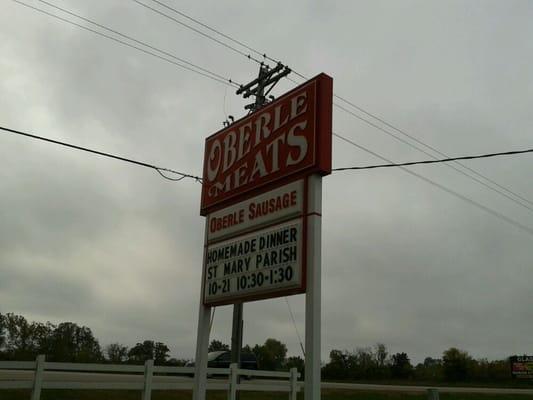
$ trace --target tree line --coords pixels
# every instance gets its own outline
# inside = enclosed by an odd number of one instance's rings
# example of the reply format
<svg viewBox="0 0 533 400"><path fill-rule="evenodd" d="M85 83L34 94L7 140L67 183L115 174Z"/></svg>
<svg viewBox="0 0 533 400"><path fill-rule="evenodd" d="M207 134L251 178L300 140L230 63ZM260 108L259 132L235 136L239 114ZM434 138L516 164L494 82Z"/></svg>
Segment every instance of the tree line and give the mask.
<svg viewBox="0 0 533 400"><path fill-rule="evenodd" d="M137 343L131 348L119 343L112 343L102 348L89 327L78 325L72 322L63 322L56 325L49 322L29 322L23 316L10 313L0 314L0 360L34 360L38 354L45 354L47 361L91 363L122 363L141 364L152 358L156 365L166 365L183 366L188 360L171 358L169 347L160 341L144 340ZM413 365L408 355L404 352L390 354L384 344L379 343L370 348L357 348L351 351L334 349L330 352L328 362L322 363L322 377L327 380L366 381L392 380L420 382L505 382L511 380L510 365L508 360L500 360L474 359L465 351L453 347L444 351L440 359L427 357L423 362ZM297 356L287 357L287 346L277 339L268 338L263 345L244 346L242 353L252 353L256 358L259 369L270 370L286 370L295 367L304 375L304 358ZM209 351L228 351L230 346L214 339L209 346Z"/></svg>
<svg viewBox="0 0 533 400"><path fill-rule="evenodd" d="M47 361L62 362L96 363L100 362L141 364L152 358L157 365L183 365L186 360L178 360L169 358L170 349L164 343L151 340L145 340L130 348L119 343L113 343L102 348L99 342L94 336L91 329L85 326L80 326L72 322L63 322L56 325L49 322L28 322L23 316L10 313L0 314L0 360L15 360L20 361L33 360L40 354L45 354Z"/></svg>
<svg viewBox="0 0 533 400"><path fill-rule="evenodd" d="M452 347L444 351L441 358L426 357L423 362L413 365L408 355L404 352L389 354L385 345L378 343L372 348L358 348L354 351L340 350L331 350L329 362L322 367L322 374L325 379L356 380L375 380L425 382L481 382L492 383L499 382L504 383L512 380L509 359L501 360L475 359L465 351Z"/></svg>

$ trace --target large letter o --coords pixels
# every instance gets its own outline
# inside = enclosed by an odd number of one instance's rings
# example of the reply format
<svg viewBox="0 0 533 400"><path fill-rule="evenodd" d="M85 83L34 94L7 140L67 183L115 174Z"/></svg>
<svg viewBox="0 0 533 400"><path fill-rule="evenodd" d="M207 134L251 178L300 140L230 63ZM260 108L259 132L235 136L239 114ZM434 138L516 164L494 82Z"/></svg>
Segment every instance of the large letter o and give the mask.
<svg viewBox="0 0 533 400"><path fill-rule="evenodd" d="M207 162L207 177L210 182L216 178L221 162L221 143L217 140L215 140L212 145L210 151L209 156ZM218 151L218 160L216 164L215 168L212 168L212 162L217 158L216 154Z"/></svg>

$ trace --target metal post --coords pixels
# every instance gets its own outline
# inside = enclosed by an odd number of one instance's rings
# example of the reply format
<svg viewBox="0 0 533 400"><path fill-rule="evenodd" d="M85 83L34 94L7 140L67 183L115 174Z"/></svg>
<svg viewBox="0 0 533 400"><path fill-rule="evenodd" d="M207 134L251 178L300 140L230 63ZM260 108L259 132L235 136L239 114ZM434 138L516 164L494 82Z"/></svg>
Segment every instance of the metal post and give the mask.
<svg viewBox="0 0 533 400"><path fill-rule="evenodd" d="M240 365L241 351L242 347L243 327L243 303L242 302L238 303L235 303L233 307L233 321L232 326L231 349L231 362Z"/></svg>
<svg viewBox="0 0 533 400"><path fill-rule="evenodd" d="M238 368L239 368L237 364L233 363L231 364L230 365L229 386L228 393L228 400L236 400L237 390Z"/></svg>
<svg viewBox="0 0 533 400"><path fill-rule="evenodd" d="M203 305L204 294L205 274L205 270L202 269L201 293L200 298L198 322L197 338L195 362L195 371L193 389L193 400L206 400L207 376L207 361L210 330L211 307ZM207 218L206 220L204 246L204 266L207 253Z"/></svg>
<svg viewBox="0 0 533 400"><path fill-rule="evenodd" d="M144 375L144 385L142 397L142 400L151 400L152 381L153 375L154 360L146 360L145 364Z"/></svg>
<svg viewBox="0 0 533 400"><path fill-rule="evenodd" d="M241 354L243 335L243 303L242 302L238 303L235 303L233 307L232 337L231 338L231 363L236 364L240 369L241 363ZM237 383L241 382L239 376L237 379Z"/></svg>
<svg viewBox="0 0 533 400"><path fill-rule="evenodd" d="M45 362L45 355L38 355L36 359L36 365L34 379L32 392L31 396L31 400L39 400L41 392L43 375Z"/></svg>
<svg viewBox="0 0 533 400"><path fill-rule="evenodd" d="M308 182L307 239L307 278L306 301L305 360L305 400L320 400L321 396L320 387L321 389L321 224L322 202L322 177L318 175L312 175L308 177Z"/></svg>
<svg viewBox="0 0 533 400"><path fill-rule="evenodd" d="M256 95L255 107L254 110L256 110L262 107L266 101L264 93L265 83L265 79L268 75L268 70L265 66L261 65L260 66Z"/></svg>
<svg viewBox="0 0 533 400"><path fill-rule="evenodd" d="M439 394L438 389L434 388L429 388L427 391L427 399L430 400L439 400Z"/></svg>
<svg viewBox="0 0 533 400"><path fill-rule="evenodd" d="M297 368L291 368L290 371L290 391L289 400L297 400L297 383L298 375Z"/></svg>

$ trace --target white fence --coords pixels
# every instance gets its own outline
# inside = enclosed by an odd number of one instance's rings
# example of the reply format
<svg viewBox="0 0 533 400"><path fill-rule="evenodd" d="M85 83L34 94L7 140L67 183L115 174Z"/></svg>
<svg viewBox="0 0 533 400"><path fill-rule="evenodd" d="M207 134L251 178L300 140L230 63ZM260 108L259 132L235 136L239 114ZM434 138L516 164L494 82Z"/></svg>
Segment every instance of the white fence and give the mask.
<svg viewBox="0 0 533 400"><path fill-rule="evenodd" d="M152 390L191 390L194 382L188 377L193 376L195 368L191 367L154 366L153 360L148 360L144 365L91 364L46 362L44 356L40 354L35 361L0 361L0 370L21 371L32 372L25 377L16 376L16 379L0 380L0 389L31 389L31 400L39 400L42 389L75 389L88 390L93 389L116 390L137 390L142 391L142 400L150 400ZM207 368L208 375L222 375L228 378L210 380L207 385L207 390L228 390L228 400L235 400L237 391L260 391L287 392L290 400L296 400L300 386L298 382L299 374L295 367L288 372L266 371L239 369L237 364L233 364L228 368ZM238 383L240 375L247 378L257 377L270 378L269 380Z"/></svg>
<svg viewBox="0 0 533 400"><path fill-rule="evenodd" d="M150 400L152 390L192 390L193 382L190 377L194 375L194 367L184 367L153 366L153 360L146 361L145 365L122 365L45 362L45 357L41 355L34 361L0 361L0 389L31 389L31 400L40 400L41 389L72 389L137 390L142 391L142 400ZM297 380L300 376L294 368L287 372L262 371L239 369L235 363L228 368L208 368L207 375L222 375L224 379L210 379L207 384L207 390L227 390L229 400L235 400L237 391L264 391L288 393L289 400L296 400L297 393L304 383ZM350 390L393 392L427 393L428 400L439 400L439 393L475 393L491 395L504 394L533 395L533 389L462 387L446 387L430 388L421 386L384 385L324 382L322 388ZM238 384L238 376L250 378L256 377L265 379L244 380Z"/></svg>

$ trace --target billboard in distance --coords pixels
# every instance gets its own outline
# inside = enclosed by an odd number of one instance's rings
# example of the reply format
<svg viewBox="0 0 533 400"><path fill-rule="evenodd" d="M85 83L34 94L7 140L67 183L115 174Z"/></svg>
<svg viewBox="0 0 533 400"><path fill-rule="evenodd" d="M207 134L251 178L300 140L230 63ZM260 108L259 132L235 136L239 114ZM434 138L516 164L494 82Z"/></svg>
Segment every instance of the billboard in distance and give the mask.
<svg viewBox="0 0 533 400"><path fill-rule="evenodd" d="M520 378L533 379L533 356L522 355L524 356L514 356L510 357L511 368L511 372L512 376L516 378Z"/></svg>

